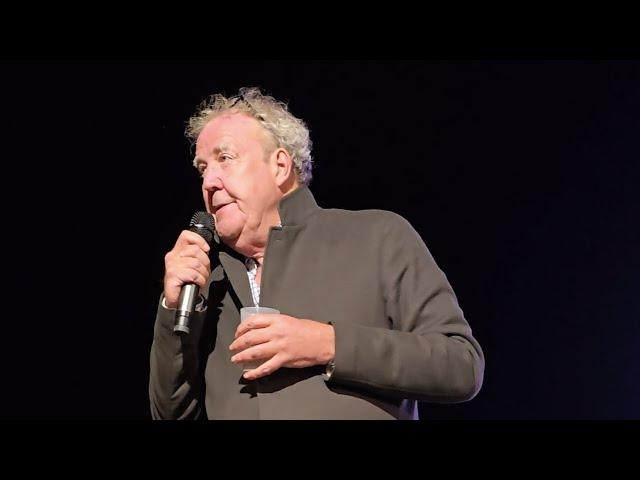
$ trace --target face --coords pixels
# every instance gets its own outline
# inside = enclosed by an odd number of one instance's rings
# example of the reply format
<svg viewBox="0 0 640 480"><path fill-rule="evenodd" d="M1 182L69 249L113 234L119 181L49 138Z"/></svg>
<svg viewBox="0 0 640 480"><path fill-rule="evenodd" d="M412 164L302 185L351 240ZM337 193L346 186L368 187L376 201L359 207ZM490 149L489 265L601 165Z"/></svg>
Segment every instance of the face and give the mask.
<svg viewBox="0 0 640 480"><path fill-rule="evenodd" d="M197 139L195 163L202 177L202 192L207 211L215 216L217 233L223 241L232 247L257 242L260 236L271 226L277 223L277 205L282 195L277 184L277 165L271 159L270 153L276 150L276 144L256 120L243 114L231 113L216 117L206 125Z"/></svg>

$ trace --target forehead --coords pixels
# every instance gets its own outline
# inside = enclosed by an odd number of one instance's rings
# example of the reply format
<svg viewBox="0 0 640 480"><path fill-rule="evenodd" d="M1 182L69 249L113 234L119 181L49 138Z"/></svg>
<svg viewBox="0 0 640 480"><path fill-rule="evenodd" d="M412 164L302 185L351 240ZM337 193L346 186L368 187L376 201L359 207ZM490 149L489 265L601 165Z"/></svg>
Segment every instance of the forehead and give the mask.
<svg viewBox="0 0 640 480"><path fill-rule="evenodd" d="M227 113L219 116L208 122L203 129L198 137L196 144L196 153L201 154L209 153L212 149L224 146L238 148L246 148L251 143L265 141L265 131L258 121L253 118L243 114L237 113Z"/></svg>

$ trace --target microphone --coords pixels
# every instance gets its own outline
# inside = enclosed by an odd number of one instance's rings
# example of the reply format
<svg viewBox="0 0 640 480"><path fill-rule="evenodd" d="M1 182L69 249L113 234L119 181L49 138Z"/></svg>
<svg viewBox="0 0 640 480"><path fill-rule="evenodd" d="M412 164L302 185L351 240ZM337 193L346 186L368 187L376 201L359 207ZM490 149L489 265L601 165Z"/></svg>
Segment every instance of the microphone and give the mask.
<svg viewBox="0 0 640 480"><path fill-rule="evenodd" d="M175 319L175 323L173 331L177 334L182 336L190 334L190 324L191 320L199 294L199 286L195 284L184 284L181 290L178 302ZM203 237L210 246L215 234L215 220L213 216L205 211L198 211L193 216L190 222L189 230L198 234Z"/></svg>

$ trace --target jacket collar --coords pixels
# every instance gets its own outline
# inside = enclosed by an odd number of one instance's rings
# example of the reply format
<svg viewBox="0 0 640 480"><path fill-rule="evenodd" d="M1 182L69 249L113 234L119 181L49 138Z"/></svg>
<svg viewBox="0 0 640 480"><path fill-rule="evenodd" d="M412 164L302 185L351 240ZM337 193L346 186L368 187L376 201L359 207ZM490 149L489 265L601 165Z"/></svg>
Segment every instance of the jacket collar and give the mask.
<svg viewBox="0 0 640 480"><path fill-rule="evenodd" d="M281 225L275 228L303 225L308 217L321 209L317 204L313 195L307 186L301 186L283 197L279 202L278 209L281 221ZM236 252L221 241L216 232L213 237L220 251L226 251L229 255L241 259L245 259L242 255Z"/></svg>
<svg viewBox="0 0 640 480"><path fill-rule="evenodd" d="M278 208L283 227L300 225L304 223L308 217L321 209L317 204L313 195L307 186L301 186L296 189L285 196L281 199Z"/></svg>
<svg viewBox="0 0 640 480"><path fill-rule="evenodd" d="M310 190L305 186L301 186L281 199L278 207L280 215L282 228L274 227L275 231L279 238L288 241L293 241L297 232L311 215L320 210ZM219 240L216 234L216 243L218 243L220 261L237 295L242 306L253 306L253 299L248 280L244 256L232 249ZM264 283L266 269L262 275L261 302L265 297ZM287 228L289 227L301 227L299 228ZM277 255L277 252L269 255Z"/></svg>

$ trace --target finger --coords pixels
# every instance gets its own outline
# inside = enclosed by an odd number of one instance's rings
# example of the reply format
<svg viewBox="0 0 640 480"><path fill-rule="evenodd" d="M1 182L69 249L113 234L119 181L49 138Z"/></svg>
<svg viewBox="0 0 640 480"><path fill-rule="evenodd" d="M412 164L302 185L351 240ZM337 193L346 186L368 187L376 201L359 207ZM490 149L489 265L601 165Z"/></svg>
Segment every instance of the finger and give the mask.
<svg viewBox="0 0 640 480"><path fill-rule="evenodd" d="M209 265L210 261L208 253L204 252L199 245L189 245L180 250L178 257L192 257L198 259L202 264Z"/></svg>
<svg viewBox="0 0 640 480"><path fill-rule="evenodd" d="M237 338L252 329L269 327L272 323L274 314L255 314L257 315L252 315L249 319L241 322L236 331L235 338Z"/></svg>
<svg viewBox="0 0 640 480"><path fill-rule="evenodd" d="M236 364L250 361L271 359L278 351L273 342L262 343L262 344L253 346L236 354L231 357L231 361Z"/></svg>
<svg viewBox="0 0 640 480"><path fill-rule="evenodd" d="M279 354L275 354L272 358L256 368L248 371L243 374L244 379L253 380L269 375L282 367L283 362L282 358L284 358Z"/></svg>
<svg viewBox="0 0 640 480"><path fill-rule="evenodd" d="M187 230L183 230L178 238L176 243L176 247L185 245L194 244L200 246L205 252L209 252L210 247L204 238L198 234L194 232Z"/></svg>
<svg viewBox="0 0 640 480"><path fill-rule="evenodd" d="M210 274L210 271L208 267L204 265L198 260L194 258L190 257L186 257L181 259L181 264L183 268L187 268L198 271L203 277L208 278Z"/></svg>
<svg viewBox="0 0 640 480"><path fill-rule="evenodd" d="M237 352L242 351L252 346L268 342L271 338L271 331L267 328L252 329L234 340L229 347L230 351Z"/></svg>
<svg viewBox="0 0 640 480"><path fill-rule="evenodd" d="M206 278L197 270L193 269L182 269L176 272L175 276L179 281L181 285L190 284L197 284L201 288L203 288L206 282Z"/></svg>

